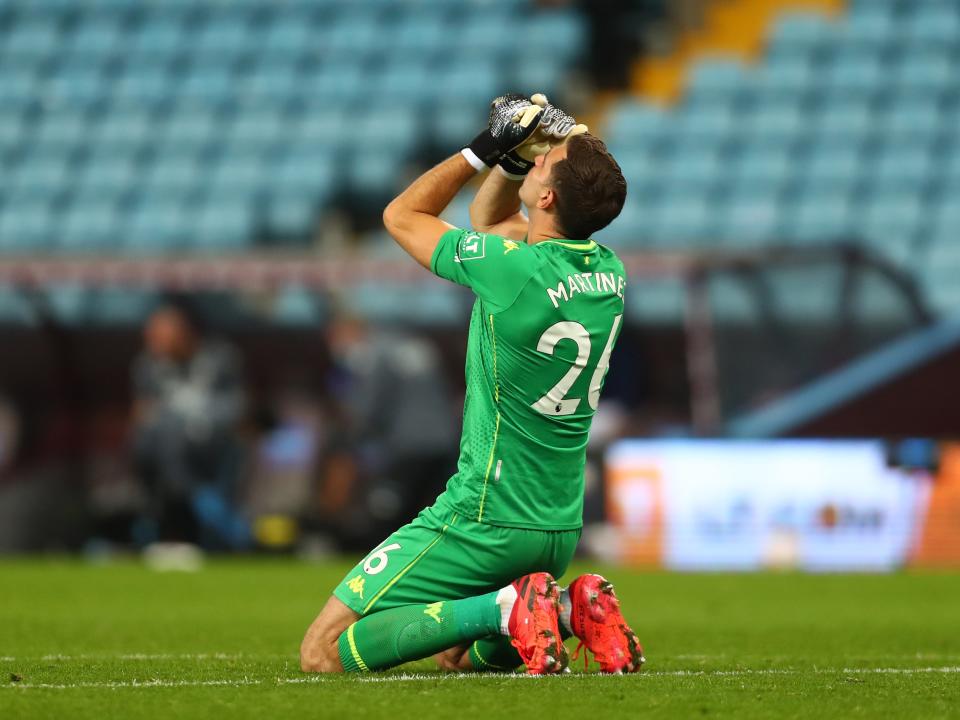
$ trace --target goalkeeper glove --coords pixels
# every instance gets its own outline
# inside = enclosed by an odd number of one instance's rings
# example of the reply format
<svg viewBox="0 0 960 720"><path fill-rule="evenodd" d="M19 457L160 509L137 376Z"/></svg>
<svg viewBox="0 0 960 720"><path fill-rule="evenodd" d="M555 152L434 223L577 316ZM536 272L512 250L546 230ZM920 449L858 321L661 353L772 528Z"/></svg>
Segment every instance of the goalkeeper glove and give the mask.
<svg viewBox="0 0 960 720"><path fill-rule="evenodd" d="M487 126L461 153L476 170L481 171L497 164L505 154L524 142L538 129L544 108L517 94L507 94L493 99Z"/></svg>
<svg viewBox="0 0 960 720"><path fill-rule="evenodd" d="M538 128L522 144L504 155L499 164L501 169L508 178L521 181L533 166L537 156L545 154L553 147L563 144L571 137L587 132L587 125L577 124L574 118L561 109L548 103L546 96L539 93L531 97L531 103L544 108Z"/></svg>

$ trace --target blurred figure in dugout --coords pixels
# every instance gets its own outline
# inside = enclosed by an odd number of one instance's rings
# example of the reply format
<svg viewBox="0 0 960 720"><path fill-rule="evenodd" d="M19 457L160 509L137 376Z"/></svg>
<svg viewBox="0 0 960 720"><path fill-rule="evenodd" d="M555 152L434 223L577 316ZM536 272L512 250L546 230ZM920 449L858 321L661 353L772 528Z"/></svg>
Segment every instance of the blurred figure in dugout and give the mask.
<svg viewBox="0 0 960 720"><path fill-rule="evenodd" d="M147 561L193 563L197 544L209 549L244 549L250 544L249 526L235 506L243 458L241 427L247 401L240 359L234 348L225 342L204 337L196 319L182 301L171 301L158 308L149 318L144 329L144 349L133 367L134 403L133 451L136 470L147 494L146 508L134 531L136 541L146 547Z"/></svg>
<svg viewBox="0 0 960 720"><path fill-rule="evenodd" d="M373 328L361 318L344 312L334 317L328 328L327 340L335 364L333 392L344 414L344 425L335 443L324 484L352 485L348 494L345 489L325 488L327 496L352 495L353 515L341 516L340 533L347 544L365 547L400 522L407 521L442 489L455 470L459 429L452 396L437 350L430 342L406 330ZM336 448L353 458L355 478L346 481L343 458Z"/></svg>

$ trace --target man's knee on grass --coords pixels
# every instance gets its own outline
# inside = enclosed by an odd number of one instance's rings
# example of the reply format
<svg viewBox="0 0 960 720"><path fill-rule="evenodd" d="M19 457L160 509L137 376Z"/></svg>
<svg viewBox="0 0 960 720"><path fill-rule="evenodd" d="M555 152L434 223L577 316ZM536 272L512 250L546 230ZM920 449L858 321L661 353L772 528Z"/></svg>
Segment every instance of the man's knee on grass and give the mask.
<svg viewBox="0 0 960 720"><path fill-rule="evenodd" d="M338 641L343 632L357 620L360 616L335 597L331 597L320 613L307 630L301 645L300 654L301 669L305 672L334 673L344 671L338 649Z"/></svg>

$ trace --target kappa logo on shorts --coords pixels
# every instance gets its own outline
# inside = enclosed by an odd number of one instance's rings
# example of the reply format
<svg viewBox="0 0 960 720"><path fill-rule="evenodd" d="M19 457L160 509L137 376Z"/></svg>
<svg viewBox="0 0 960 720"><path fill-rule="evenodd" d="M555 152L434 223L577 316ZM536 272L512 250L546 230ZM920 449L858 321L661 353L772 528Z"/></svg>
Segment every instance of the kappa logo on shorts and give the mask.
<svg viewBox="0 0 960 720"><path fill-rule="evenodd" d="M347 582L348 588L353 592L359 595L362 600L365 580L362 576L358 575Z"/></svg>
<svg viewBox="0 0 960 720"><path fill-rule="evenodd" d="M462 262L464 261L482 259L485 255L485 250L486 234L472 232L464 235L459 244L456 259Z"/></svg>
<svg viewBox="0 0 960 720"><path fill-rule="evenodd" d="M440 615L442 609L443 601L428 605L424 611L424 614L433 618L438 624L442 623Z"/></svg>

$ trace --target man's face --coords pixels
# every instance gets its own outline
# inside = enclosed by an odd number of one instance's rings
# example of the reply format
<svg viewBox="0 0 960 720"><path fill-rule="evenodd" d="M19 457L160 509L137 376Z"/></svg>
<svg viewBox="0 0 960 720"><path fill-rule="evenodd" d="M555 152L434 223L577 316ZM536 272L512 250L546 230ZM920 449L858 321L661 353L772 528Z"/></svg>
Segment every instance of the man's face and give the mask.
<svg viewBox="0 0 960 720"><path fill-rule="evenodd" d="M534 165L525 178L520 190L519 196L524 205L529 209L536 207L544 200L548 192L552 192L552 187L550 182L552 166L559 162L567 157L568 147L564 144L553 148L545 154L537 157Z"/></svg>
<svg viewBox="0 0 960 720"><path fill-rule="evenodd" d="M190 356L193 344L193 332L189 324L183 316L174 309L164 308L151 315L144 332L146 346L149 352L157 357L178 361L183 360Z"/></svg>

